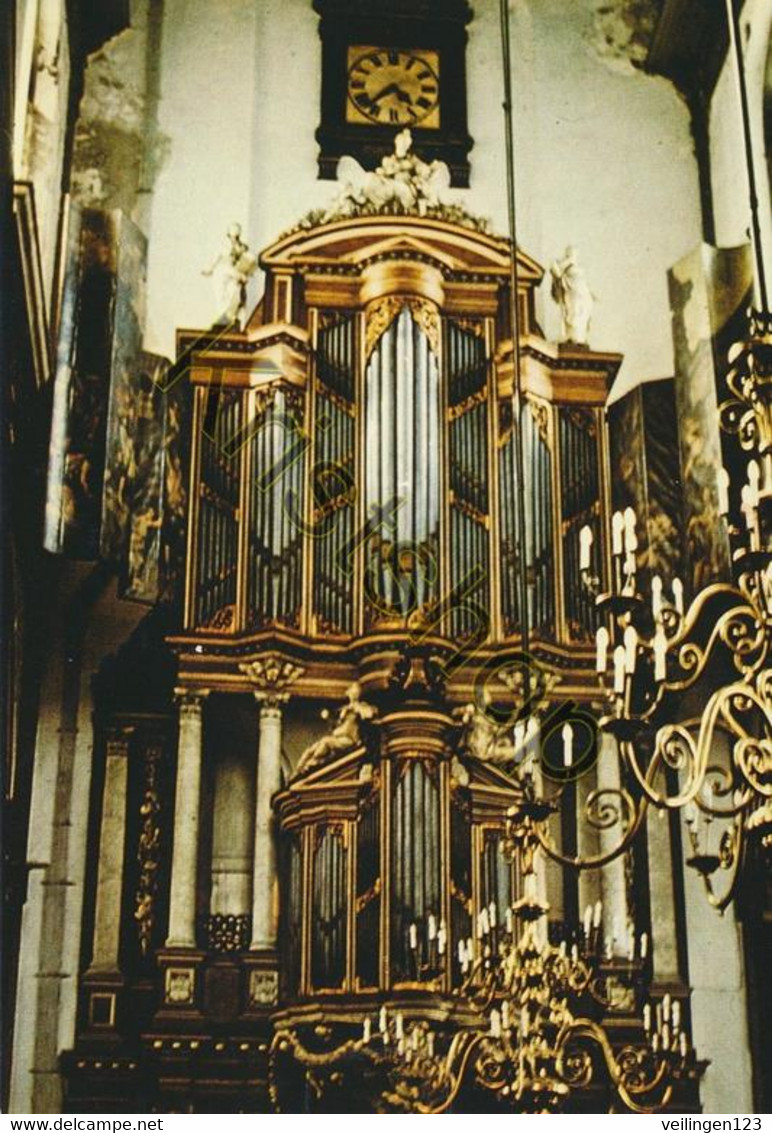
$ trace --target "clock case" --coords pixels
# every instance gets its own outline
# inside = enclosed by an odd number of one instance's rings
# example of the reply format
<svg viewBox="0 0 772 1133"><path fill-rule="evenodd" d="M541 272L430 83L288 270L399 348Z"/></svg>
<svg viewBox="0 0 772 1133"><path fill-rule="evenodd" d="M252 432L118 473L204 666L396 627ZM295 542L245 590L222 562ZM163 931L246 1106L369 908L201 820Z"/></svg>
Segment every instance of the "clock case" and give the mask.
<svg viewBox="0 0 772 1133"><path fill-rule="evenodd" d="M346 122L348 90L348 48L356 45L409 50L435 50L439 56L440 125L436 128L422 127L420 122L411 127L414 151L425 161L438 159L448 163L453 187L469 187L469 153L474 143L468 132L466 90L466 27L473 14L466 0L383 0L314 0L314 10L321 16L319 30L322 46L321 122L317 132L319 177L334 180L338 161L343 154L355 157L366 169L374 170L393 147L393 136L402 128L387 124Z"/></svg>

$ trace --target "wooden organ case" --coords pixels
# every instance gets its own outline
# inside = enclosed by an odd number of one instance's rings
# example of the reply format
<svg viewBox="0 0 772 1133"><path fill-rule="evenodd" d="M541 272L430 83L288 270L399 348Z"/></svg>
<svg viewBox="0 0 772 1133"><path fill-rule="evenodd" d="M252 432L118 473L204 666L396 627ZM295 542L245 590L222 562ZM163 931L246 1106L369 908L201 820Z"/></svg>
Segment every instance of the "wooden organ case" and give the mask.
<svg viewBox="0 0 772 1133"><path fill-rule="evenodd" d="M170 861L140 964L133 942L144 924L124 869L104 865L106 820L132 862L139 851L108 792L95 802L95 898L86 920L79 1034L66 1066L72 1107L103 1104L214 1111L269 1108L267 1050L276 1018L325 1027L352 1020L381 1003L421 997L439 1014L457 979L458 948L495 892L515 898L518 877L498 849L516 789L501 769L458 748L459 714L503 656L521 646L517 557L509 243L465 224L427 217L370 215L297 228L263 252L264 296L245 328L179 332L177 378L190 383L193 415L184 625L168 642L178 659L179 741L165 756L177 790L162 817ZM545 341L535 319L535 294L543 270L520 250L518 306L523 393L521 432L525 469L527 591L531 656L556 682L558 696L590 707L594 693L594 605L579 582L579 531L594 528L592 572L602 581L608 572L609 481L603 407L621 356ZM347 694L373 707L374 718L350 743L333 741L298 774L298 757L325 732L318 709L336 710ZM105 917L111 900L119 922L110 946ZM125 776L113 750L107 775ZM409 945L412 931L421 933L420 955Z"/></svg>

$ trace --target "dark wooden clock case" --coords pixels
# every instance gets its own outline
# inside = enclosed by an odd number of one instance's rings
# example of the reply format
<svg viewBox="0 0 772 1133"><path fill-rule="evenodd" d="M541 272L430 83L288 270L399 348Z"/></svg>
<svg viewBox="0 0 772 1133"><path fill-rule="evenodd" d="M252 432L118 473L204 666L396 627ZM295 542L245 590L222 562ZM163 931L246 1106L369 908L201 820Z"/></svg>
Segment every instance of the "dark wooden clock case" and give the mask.
<svg viewBox="0 0 772 1133"><path fill-rule="evenodd" d="M367 169L374 169L393 146L393 139L399 128L389 125L346 122L348 46L352 45L436 50L439 54L440 84L440 127L432 128L412 127L414 152L426 161L439 159L449 164L452 186L469 187L469 153L474 142L468 134L465 55L467 36L466 27L473 14L465 0L314 0L314 9L321 16L319 30L322 46L321 122L316 134L320 149L318 162L320 178L334 179L338 160L345 154L353 156Z"/></svg>

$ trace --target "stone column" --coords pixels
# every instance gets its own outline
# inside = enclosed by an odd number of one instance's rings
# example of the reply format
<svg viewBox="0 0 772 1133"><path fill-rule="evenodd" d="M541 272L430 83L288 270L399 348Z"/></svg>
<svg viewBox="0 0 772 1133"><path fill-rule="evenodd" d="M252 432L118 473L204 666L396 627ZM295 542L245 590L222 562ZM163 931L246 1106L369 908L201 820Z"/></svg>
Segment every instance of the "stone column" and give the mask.
<svg viewBox="0 0 772 1133"><path fill-rule="evenodd" d="M273 826L272 799L281 784L282 711L279 697L269 694L255 693L259 706L259 748L256 775L256 800L254 838L251 950L272 950L276 948L277 926L275 894L276 866L276 850Z"/></svg>
<svg viewBox="0 0 772 1133"><path fill-rule="evenodd" d="M276 850L273 826L272 799L281 786L282 706L289 698L288 688L305 670L277 654L267 654L258 660L242 664L240 668L255 687L254 694L259 706L259 743L256 773L256 798L253 866L251 951L275 951L277 934L276 895Z"/></svg>
<svg viewBox="0 0 772 1133"><path fill-rule="evenodd" d="M169 932L166 944L168 948L196 948L195 918L196 910L197 867L202 751L202 703L208 691L178 690L179 716L179 734L175 800L174 830L169 921Z"/></svg>
<svg viewBox="0 0 772 1133"><path fill-rule="evenodd" d="M629 948L627 891L625 872L625 855L620 855L601 870L601 888L603 907L604 937L614 941L613 951L615 955L627 955ZM598 788L602 791L607 789L616 793L621 787L618 749L615 739L605 731L599 734L599 747L597 769ZM621 838L621 825L617 824L608 828L602 828L598 833L599 849L602 854L612 851L618 844Z"/></svg>
<svg viewBox="0 0 772 1133"><path fill-rule="evenodd" d="M129 729L110 737L107 742L99 847L92 959L90 972L118 972L125 843L128 771Z"/></svg>

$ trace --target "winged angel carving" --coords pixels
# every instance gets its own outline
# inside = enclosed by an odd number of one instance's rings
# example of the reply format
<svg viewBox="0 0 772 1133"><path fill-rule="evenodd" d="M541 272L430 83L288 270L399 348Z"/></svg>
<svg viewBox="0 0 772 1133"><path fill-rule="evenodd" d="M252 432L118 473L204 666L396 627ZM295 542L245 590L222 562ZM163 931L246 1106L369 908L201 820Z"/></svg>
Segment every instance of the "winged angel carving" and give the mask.
<svg viewBox="0 0 772 1133"><path fill-rule="evenodd" d="M405 129L396 135L393 153L386 155L375 171L369 172L352 156L342 156L337 167L338 194L322 220L327 221L356 215L368 207L378 210L391 206L402 212L425 215L428 209L439 208L443 195L450 185L450 174L447 164L437 160L427 163L412 153L412 135L409 129Z"/></svg>

